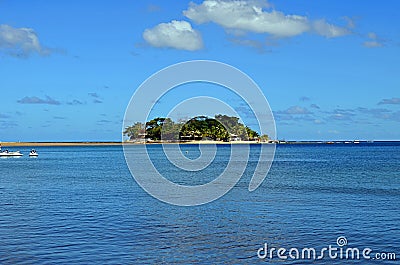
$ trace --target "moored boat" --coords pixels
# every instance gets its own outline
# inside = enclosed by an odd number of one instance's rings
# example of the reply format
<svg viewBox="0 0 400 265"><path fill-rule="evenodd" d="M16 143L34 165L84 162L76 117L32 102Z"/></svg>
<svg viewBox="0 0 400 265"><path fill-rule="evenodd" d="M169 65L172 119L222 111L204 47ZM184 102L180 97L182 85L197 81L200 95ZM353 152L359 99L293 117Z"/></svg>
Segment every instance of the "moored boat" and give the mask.
<svg viewBox="0 0 400 265"><path fill-rule="evenodd" d="M0 157L19 157L24 155L22 154L18 151L12 151L14 152L6 150L4 151L0 151Z"/></svg>
<svg viewBox="0 0 400 265"><path fill-rule="evenodd" d="M37 157L38 155L39 154L35 151L37 150L32 149L29 154L30 157Z"/></svg>

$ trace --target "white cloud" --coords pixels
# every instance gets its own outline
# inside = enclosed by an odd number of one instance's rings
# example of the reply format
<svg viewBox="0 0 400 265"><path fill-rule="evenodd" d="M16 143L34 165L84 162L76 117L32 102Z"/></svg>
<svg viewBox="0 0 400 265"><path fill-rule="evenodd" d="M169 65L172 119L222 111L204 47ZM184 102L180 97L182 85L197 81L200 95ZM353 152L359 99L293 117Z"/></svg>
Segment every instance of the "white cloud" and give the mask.
<svg viewBox="0 0 400 265"><path fill-rule="evenodd" d="M347 28L340 27L327 23L325 20L321 19L322 20L317 20L313 22L313 28L315 32L319 35L329 38L333 38L348 35L351 33Z"/></svg>
<svg viewBox="0 0 400 265"><path fill-rule="evenodd" d="M55 105L59 105L62 104L58 101L48 96L44 99L34 96L30 97L27 96L17 101L17 103L24 104L42 104Z"/></svg>
<svg viewBox="0 0 400 265"><path fill-rule="evenodd" d="M382 40L378 37L376 33L372 32L370 32L367 34L368 40L363 43L363 47L364 46L368 48L375 48L384 46L383 42L385 41L383 40Z"/></svg>
<svg viewBox="0 0 400 265"><path fill-rule="evenodd" d="M318 119L315 119L314 122L314 124L324 124L324 122Z"/></svg>
<svg viewBox="0 0 400 265"><path fill-rule="evenodd" d="M185 21L178 21L174 20L169 23L163 23L159 24L153 28L144 30L143 37L146 42L155 47L165 47L178 49L192 51L198 50L203 48L203 42L200 33L192 28L191 24Z"/></svg>
<svg viewBox="0 0 400 265"><path fill-rule="evenodd" d="M206 0L200 4L191 3L188 9L182 12L184 15L195 22L200 24L210 22L216 23L229 31L235 30L258 33L265 33L278 38L297 36L307 32L312 32L329 38L343 36L351 33L348 29L336 26L328 23L323 20L311 21L305 16L297 15L290 15L274 10L264 10L271 7L264 1L251 1L235 0L231 1L225 0Z"/></svg>
<svg viewBox="0 0 400 265"><path fill-rule="evenodd" d="M383 44L377 41L366 41L363 43L363 47L364 46L368 48L372 48L381 47L383 46Z"/></svg>
<svg viewBox="0 0 400 265"><path fill-rule="evenodd" d="M354 29L356 25L355 20L352 18L346 16L342 18L347 22L347 27L351 29Z"/></svg>
<svg viewBox="0 0 400 265"><path fill-rule="evenodd" d="M265 51L264 46L262 42L256 40L244 39L237 38L233 38L228 40L237 45L250 47L255 49L260 53L264 53Z"/></svg>
<svg viewBox="0 0 400 265"><path fill-rule="evenodd" d="M378 105L387 104L391 104L400 105L400 98L396 98L394 97L390 99L382 99L378 104Z"/></svg>
<svg viewBox="0 0 400 265"><path fill-rule="evenodd" d="M370 32L367 34L368 38L373 39L377 39L377 37L376 33L372 32Z"/></svg>
<svg viewBox="0 0 400 265"><path fill-rule="evenodd" d="M283 111L279 111L275 112L278 114L293 115L300 115L313 114L308 109L300 106L293 106Z"/></svg>
<svg viewBox="0 0 400 265"><path fill-rule="evenodd" d="M40 42L38 37L34 30L30 28L15 28L6 24L2 24L0 27L0 50L3 50L4 52L13 56L26 57L33 53L37 53L41 55L45 55L49 54L49 50L41 46Z"/></svg>

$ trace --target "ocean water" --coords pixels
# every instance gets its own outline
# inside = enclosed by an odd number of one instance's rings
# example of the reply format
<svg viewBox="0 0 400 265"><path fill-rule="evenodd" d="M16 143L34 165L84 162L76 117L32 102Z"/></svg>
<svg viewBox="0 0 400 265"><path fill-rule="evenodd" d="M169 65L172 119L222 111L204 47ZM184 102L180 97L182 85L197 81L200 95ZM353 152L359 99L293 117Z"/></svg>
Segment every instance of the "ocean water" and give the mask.
<svg viewBox="0 0 400 265"><path fill-rule="evenodd" d="M395 143L318 145L279 145L270 172L261 186L253 192L248 192L248 184L255 166L259 149L256 145L252 146L249 164L244 175L236 186L223 197L211 203L193 207L179 207L160 202L149 195L134 181L125 162L122 146L90 147L37 147L39 158L27 158L29 148L19 148L25 157L0 159L0 264L267 264L400 264L400 145ZM346 237L348 248L372 248L371 257L376 253L396 253L396 260L332 259L325 255L322 260L302 259L280 259L275 252L272 258L260 259L256 252L266 244L270 248L314 248L318 251L330 245L337 248L337 237ZM219 145L216 160L202 172L183 172L175 168L164 158L160 145L149 145L148 149L156 167L172 180L186 184L201 184L211 180L223 170L229 158L229 146ZM181 148L194 158L199 154L197 145L186 145Z"/></svg>

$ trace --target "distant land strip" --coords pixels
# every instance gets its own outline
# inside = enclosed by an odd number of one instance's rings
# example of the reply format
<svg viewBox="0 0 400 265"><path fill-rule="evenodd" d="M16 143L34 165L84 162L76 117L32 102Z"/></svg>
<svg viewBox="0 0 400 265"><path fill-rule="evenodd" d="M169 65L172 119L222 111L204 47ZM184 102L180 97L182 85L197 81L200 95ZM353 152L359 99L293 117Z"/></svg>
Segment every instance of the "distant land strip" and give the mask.
<svg viewBox="0 0 400 265"><path fill-rule="evenodd" d="M18 147L31 146L99 146L116 145L120 145L123 143L121 142L2 142L0 143L2 147L14 146Z"/></svg>
<svg viewBox="0 0 400 265"><path fill-rule="evenodd" d="M270 143L261 142L253 141L237 141L225 142L221 141L199 140L193 140L195 141L174 142L162 141L140 142L125 142L111 141L107 142L97 141L66 142L0 142L0 144L3 148L8 147L21 147L28 146L26 147L49 146L108 146L131 145L137 145L148 144L152 145L157 144L272 144ZM375 144L384 143L388 144L391 143L396 144L400 144L400 140L391 140L367 141L363 140L357 141L345 141L340 141L277 141L273 143L278 144L309 144L313 145L318 144L348 144L352 145L377 143Z"/></svg>

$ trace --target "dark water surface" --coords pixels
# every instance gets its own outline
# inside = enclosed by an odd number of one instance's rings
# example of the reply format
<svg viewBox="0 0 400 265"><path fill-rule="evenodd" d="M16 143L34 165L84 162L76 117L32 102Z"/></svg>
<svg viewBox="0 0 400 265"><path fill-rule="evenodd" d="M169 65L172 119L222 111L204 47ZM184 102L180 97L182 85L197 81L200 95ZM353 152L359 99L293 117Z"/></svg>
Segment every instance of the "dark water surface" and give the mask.
<svg viewBox="0 0 400 265"><path fill-rule="evenodd" d="M274 163L264 183L254 192L248 192L248 184L257 161L258 147L253 145L248 168L239 183L225 196L209 204L193 207L178 207L159 202L141 189L131 176L124 159L122 148L117 146L97 147L38 147L39 158L27 158L29 148L19 148L25 155L21 158L0 158L0 264L252 264L256 263L297 264L398 264L400 256L400 147L397 143L352 145L278 145ZM337 247L336 240L340 236L346 236L349 247L364 249L368 247L373 250L371 256L378 252L394 252L398 261L325 259L317 261L307 260L281 260L275 255L273 259L262 260L257 257L257 250L267 243L269 247L282 248L313 248L320 249L329 245ZM197 184L206 183L222 172L229 158L229 146L219 146L216 160L204 172L187 173L177 170L164 159L160 146L153 145L148 147L156 167L176 182ZM181 147L191 155L196 156L197 145Z"/></svg>

